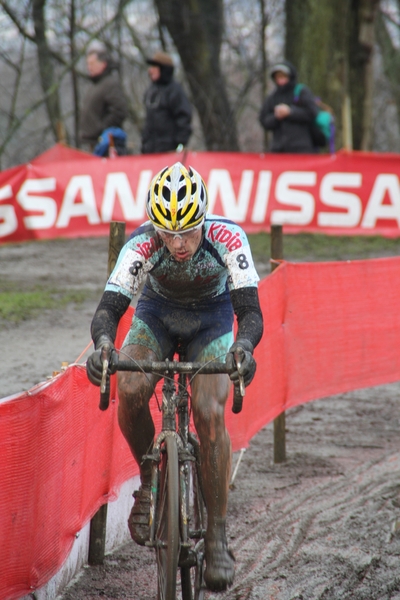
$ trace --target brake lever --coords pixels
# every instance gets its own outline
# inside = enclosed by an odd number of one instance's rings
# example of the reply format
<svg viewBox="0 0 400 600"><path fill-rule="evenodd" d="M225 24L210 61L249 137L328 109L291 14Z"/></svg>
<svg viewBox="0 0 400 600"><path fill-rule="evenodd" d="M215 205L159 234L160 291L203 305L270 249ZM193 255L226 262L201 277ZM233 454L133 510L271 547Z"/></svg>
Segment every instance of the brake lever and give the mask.
<svg viewBox="0 0 400 600"><path fill-rule="evenodd" d="M244 352L240 347L234 354L237 367L238 371L240 370L241 366L241 361L244 356ZM239 374L239 383L240 393L243 398L245 395L245 387L244 380L243 376Z"/></svg>
<svg viewBox="0 0 400 600"><path fill-rule="evenodd" d="M108 408L109 404L110 390L108 372L109 363L108 356L108 346L103 346L101 350L102 368L102 375L100 389L100 401L99 408L104 411Z"/></svg>
<svg viewBox="0 0 400 600"><path fill-rule="evenodd" d="M242 409L243 399L245 395L245 389L244 380L243 376L239 375L239 386L235 385L234 388L234 395L233 399L232 412L236 414L240 413ZM242 348L238 348L234 354L236 364L238 371L241 366L241 361L244 356L244 352Z"/></svg>

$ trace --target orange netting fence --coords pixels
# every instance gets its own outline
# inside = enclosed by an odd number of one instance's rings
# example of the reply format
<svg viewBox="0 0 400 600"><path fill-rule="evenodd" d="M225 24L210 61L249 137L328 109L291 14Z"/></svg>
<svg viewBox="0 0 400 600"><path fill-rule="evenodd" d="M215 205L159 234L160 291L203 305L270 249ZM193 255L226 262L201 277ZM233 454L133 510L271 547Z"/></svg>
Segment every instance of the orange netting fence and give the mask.
<svg viewBox="0 0 400 600"><path fill-rule="evenodd" d="M103 504L116 498L121 484L138 472L117 424L117 401L111 402L109 410L102 412L98 409L99 393L88 381L83 366L73 365L52 380L22 394L0 401L0 480L2 486L0 508L1 537L0 554L0 598L18 598L45 584L58 570L69 553L76 535ZM283 264L260 284L260 294L265 322L265 334L255 353L259 367L254 381L246 393L243 412L235 416L228 408L226 415L234 450L244 447L259 430L284 410L307 401L354 389L392 382L400 378L400 258L331 263ZM120 342L130 322L130 312L121 323L119 334ZM154 402L153 413L159 425L159 413ZM112 397L115 397L115 380L112 384Z"/></svg>

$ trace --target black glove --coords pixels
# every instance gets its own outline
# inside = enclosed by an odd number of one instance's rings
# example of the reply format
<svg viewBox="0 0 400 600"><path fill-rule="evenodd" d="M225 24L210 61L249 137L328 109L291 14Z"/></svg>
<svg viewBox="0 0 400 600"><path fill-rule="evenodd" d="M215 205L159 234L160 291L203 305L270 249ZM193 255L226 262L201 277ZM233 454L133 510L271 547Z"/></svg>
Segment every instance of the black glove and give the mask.
<svg viewBox="0 0 400 600"><path fill-rule="evenodd" d="M244 383L246 387L250 384L254 377L256 369L256 362L252 355L253 351L253 346L249 340L243 338L239 338L234 343L229 350L226 359L226 366L234 371L229 375L234 384L239 384L239 375L243 377ZM236 366L236 361L235 354L240 353L242 350L242 354L240 362L240 368L235 370Z"/></svg>
<svg viewBox="0 0 400 600"><path fill-rule="evenodd" d="M102 351L104 350L109 363L108 368L108 375L114 374L116 371L118 363L118 356L113 343L107 336L101 336L96 345L96 350L87 358L86 367L87 375L90 382L97 386L101 386L104 352L102 357Z"/></svg>

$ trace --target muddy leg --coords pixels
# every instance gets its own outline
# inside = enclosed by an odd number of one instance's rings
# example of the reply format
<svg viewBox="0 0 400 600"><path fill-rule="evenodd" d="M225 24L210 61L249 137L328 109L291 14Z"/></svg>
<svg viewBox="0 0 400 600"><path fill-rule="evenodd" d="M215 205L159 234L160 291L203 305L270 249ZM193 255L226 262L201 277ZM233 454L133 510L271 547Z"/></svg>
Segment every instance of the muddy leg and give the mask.
<svg viewBox="0 0 400 600"><path fill-rule="evenodd" d="M140 471L141 485L140 489L134 492L135 502L128 520L128 524L132 537L138 544L143 545L149 538L150 490L152 462L148 460L143 462L142 457L151 451L153 443L155 430L149 406L149 402L157 379L142 373L118 372L118 392L119 398L118 419L120 428L129 445L133 455L139 466ZM124 352L138 360L155 360L156 356L152 351L142 346L131 345L124 348Z"/></svg>
<svg viewBox="0 0 400 600"><path fill-rule="evenodd" d="M224 409L228 394L230 385L228 377L224 375L218 376L197 376L192 386L193 396L193 410L195 425L200 441L201 466L206 506L208 516L205 543L206 566L205 579L207 587L214 591L223 591L232 583L234 575L234 559L232 554L228 549L225 530L231 461L231 442L225 426L224 415Z"/></svg>

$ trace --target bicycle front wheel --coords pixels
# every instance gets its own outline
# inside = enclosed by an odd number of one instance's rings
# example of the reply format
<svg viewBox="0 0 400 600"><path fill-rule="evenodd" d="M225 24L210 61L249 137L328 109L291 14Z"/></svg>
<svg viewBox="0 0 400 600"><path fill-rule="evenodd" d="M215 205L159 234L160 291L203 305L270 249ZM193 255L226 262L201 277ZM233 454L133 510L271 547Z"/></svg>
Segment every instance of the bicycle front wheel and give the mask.
<svg viewBox="0 0 400 600"><path fill-rule="evenodd" d="M190 524L189 535L193 543L192 550L195 556L195 564L191 566L181 566L181 578L182 600L204 600L205 595L204 570L204 541L203 537L205 532L205 508L199 474L200 464L195 462L190 462L188 465L186 486L189 493L188 515Z"/></svg>
<svg viewBox="0 0 400 600"><path fill-rule="evenodd" d="M176 600L176 585L180 542L179 527L179 470L177 442L175 436L168 436L165 441L165 451L163 452L160 470L160 482L157 513L157 526L155 538L155 545L158 574L158 600Z"/></svg>

